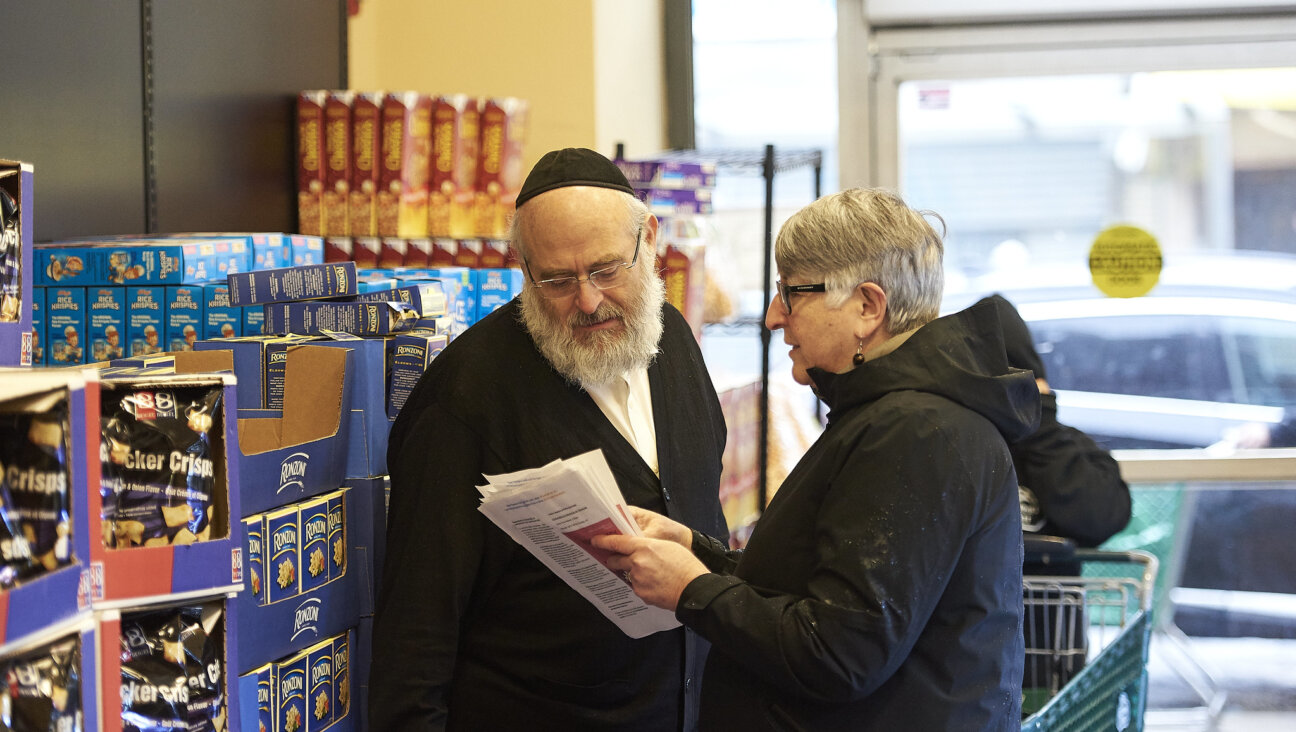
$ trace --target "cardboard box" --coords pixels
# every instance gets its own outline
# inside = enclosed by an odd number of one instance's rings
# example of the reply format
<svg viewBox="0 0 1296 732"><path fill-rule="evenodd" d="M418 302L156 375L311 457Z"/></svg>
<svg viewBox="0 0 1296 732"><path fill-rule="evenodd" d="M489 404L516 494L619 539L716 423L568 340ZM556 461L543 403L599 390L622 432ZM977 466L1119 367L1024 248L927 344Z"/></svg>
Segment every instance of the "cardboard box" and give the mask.
<svg viewBox="0 0 1296 732"><path fill-rule="evenodd" d="M448 335L421 330L405 334L399 334L387 340L387 360L389 364L386 412L388 418L394 420L401 410L431 362L448 345Z"/></svg>
<svg viewBox="0 0 1296 732"><path fill-rule="evenodd" d="M432 248L429 255L428 268L436 268L454 266L458 247L458 240L451 238L437 238L432 240Z"/></svg>
<svg viewBox="0 0 1296 732"><path fill-rule="evenodd" d="M378 267L378 262L382 249L382 239L378 237L355 237L352 241L352 258L358 269L372 269Z"/></svg>
<svg viewBox="0 0 1296 732"><path fill-rule="evenodd" d="M360 599L359 610L361 617L373 615L381 581L385 552L387 517L390 489L390 480L388 476L376 476L368 478L348 478L344 485L348 488L347 496L350 501L350 540L352 569L356 575Z"/></svg>
<svg viewBox="0 0 1296 732"><path fill-rule="evenodd" d="M520 269L508 268L500 269L480 269L475 271L477 303L476 312L478 320L512 300L523 288L523 274Z"/></svg>
<svg viewBox="0 0 1296 732"><path fill-rule="evenodd" d="M85 363L85 346L83 341L86 331L86 295L84 287L47 287L46 297L47 313L46 340L48 351L48 359L51 365L73 365Z"/></svg>
<svg viewBox="0 0 1296 732"><path fill-rule="evenodd" d="M350 296L356 294L356 268L353 262L339 262L328 264L306 265L275 269L232 274L227 277L231 305L238 307L270 303Z"/></svg>
<svg viewBox="0 0 1296 732"><path fill-rule="evenodd" d="M349 194L352 161L351 140L352 131L351 114L355 93L346 89L328 92L324 105L324 186L322 194L322 236L349 236Z"/></svg>
<svg viewBox="0 0 1296 732"><path fill-rule="evenodd" d="M382 122L382 100L384 95L380 92L357 92L352 103L352 137L351 179L349 186L349 236L377 236L376 197L379 182Z"/></svg>
<svg viewBox="0 0 1296 732"><path fill-rule="evenodd" d="M33 252L33 168L31 164L0 159L0 228L0 366L30 366L33 362L34 335L32 322Z"/></svg>
<svg viewBox="0 0 1296 732"><path fill-rule="evenodd" d="M690 325L696 339L701 340L704 315L706 274L705 269L705 248L700 244L673 243L666 246L664 252L659 259L660 275L664 281L667 301L682 313Z"/></svg>
<svg viewBox="0 0 1296 732"><path fill-rule="evenodd" d="M349 732L366 728L366 721L362 717L364 707L352 704L353 688L351 661L356 645L356 631L353 627L290 656L270 662L237 677L234 695L238 697L241 716L231 729L279 732L289 729L299 732Z"/></svg>
<svg viewBox="0 0 1296 732"><path fill-rule="evenodd" d="M20 697L33 692L48 700L57 687L69 692L61 709L55 709L52 704L44 711L49 714L49 730L101 730L101 717L110 717L108 726L120 730L120 708L100 708L99 665L100 651L94 615L87 611L69 621L52 623L45 631L25 642L7 645L0 649L0 678L6 678L10 693ZM26 719L6 708L5 723L14 722L14 729L31 728L47 720ZM60 656L70 661L57 672L49 666L53 650L56 646ZM78 693L74 696L70 687L58 686L71 680L76 684ZM115 697L104 704L117 701Z"/></svg>
<svg viewBox="0 0 1296 732"><path fill-rule="evenodd" d="M524 177L523 152L528 123L528 103L524 100L510 97L485 99L480 106L478 164L474 190L474 236L503 238L507 236L516 198Z"/></svg>
<svg viewBox="0 0 1296 732"><path fill-rule="evenodd" d="M141 286L126 288L126 314L127 322L126 335L128 346L127 351L129 356L145 356L165 351L162 340L166 325L165 287Z"/></svg>
<svg viewBox="0 0 1296 732"><path fill-rule="evenodd" d="M193 345L199 338L205 328L204 295L203 285L196 286L170 286L165 289L165 323L164 340L169 351L193 350Z"/></svg>
<svg viewBox="0 0 1296 732"><path fill-rule="evenodd" d="M411 305L421 318L433 318L448 313L447 300L441 283L437 281L425 281L411 284L376 290L356 295L353 299L357 302L399 302ZM393 277L392 282L396 281Z"/></svg>
<svg viewBox="0 0 1296 732"><path fill-rule="evenodd" d="M324 239L316 236L295 235L289 237L291 257L289 264L293 266L324 264Z"/></svg>
<svg viewBox="0 0 1296 732"><path fill-rule="evenodd" d="M321 90L302 91L298 96L296 113L297 125L297 188L298 232L307 235L320 236L323 230L323 209L322 197L324 186L324 108L326 92Z"/></svg>
<svg viewBox="0 0 1296 732"><path fill-rule="evenodd" d="M474 234L472 211L475 188L479 139L479 114L477 98L464 94L435 96L432 106L432 159L429 206L429 235L433 237L468 237Z"/></svg>
<svg viewBox="0 0 1296 732"><path fill-rule="evenodd" d="M228 280L203 284L204 324L201 339L230 338L242 335L242 309L230 305Z"/></svg>
<svg viewBox="0 0 1296 732"><path fill-rule="evenodd" d="M35 256L43 265L36 273L37 283L49 286L179 285L200 283L224 277L230 273L247 271L253 267L253 252L244 236L212 237L190 238L171 237L126 239L118 238L38 243Z"/></svg>
<svg viewBox="0 0 1296 732"><path fill-rule="evenodd" d="M288 349L294 345L314 340L312 336L294 335L290 334L285 336L265 335L256 337L262 346L260 367L261 371L260 380L263 386L263 394L261 406L267 409L279 410L283 409L284 387L286 376L286 358Z"/></svg>
<svg viewBox="0 0 1296 732"><path fill-rule="evenodd" d="M93 362L109 361L122 358L125 354L126 312L126 293L124 287L90 287L86 289L87 311L87 337L89 349L88 361Z"/></svg>
<svg viewBox="0 0 1296 732"><path fill-rule="evenodd" d="M402 266L419 268L429 266L432 253L432 240L428 238L412 238L406 240L405 257Z"/></svg>
<svg viewBox="0 0 1296 732"><path fill-rule="evenodd" d="M701 215L714 213L711 189L688 189L636 188L636 193L645 203L653 214L661 218L689 215Z"/></svg>
<svg viewBox="0 0 1296 732"><path fill-rule="evenodd" d="M431 153L431 98L416 92L391 92L384 97L382 110L381 159L377 206L377 234L383 237L427 237L428 216L429 172Z"/></svg>
<svg viewBox="0 0 1296 732"><path fill-rule="evenodd" d="M639 188L655 188L676 190L683 189L714 188L716 184L716 164L711 162L689 162L669 160L643 160L639 161L615 160L616 164L622 171L633 186Z"/></svg>
<svg viewBox="0 0 1296 732"><path fill-rule="evenodd" d="M352 237L330 237L324 240L324 262L328 263L352 261L353 241Z"/></svg>
<svg viewBox="0 0 1296 732"><path fill-rule="evenodd" d="M396 302L367 303L348 302L307 301L301 302L275 303L265 306L265 319L264 330L269 333L288 334L320 335L330 331L366 336L383 335L404 331L414 327L419 315L411 306Z"/></svg>
<svg viewBox="0 0 1296 732"><path fill-rule="evenodd" d="M298 514L306 503L315 503L315 498L304 503L291 505L265 515L265 544L268 594L264 603L258 603L257 598L244 592L237 598L240 671L244 673L307 648L342 632L356 624L363 595L358 573L350 568L364 565L355 549L344 542L340 547L346 556L345 570L312 588L293 593L278 587L278 564L292 559L286 556L275 562L271 517L280 517L285 532L291 524L301 533L300 525L289 523L288 519ZM349 488L329 493L319 500L339 499L346 505L342 512L348 535L355 532L354 501ZM308 570L308 563L303 561L300 569Z"/></svg>
<svg viewBox="0 0 1296 732"><path fill-rule="evenodd" d="M97 492L98 441L99 425L97 398L91 401L87 392L97 391L96 374L93 370L58 369L9 371L0 379L0 408L7 412L46 412L61 401L67 407L66 442L67 486L71 528L70 558L65 564L22 580L8 590L0 590L0 651L7 655L10 648L27 642L49 627L67 620L90 607L90 598L85 583L89 564L91 527L98 527L97 515L92 523L82 498L93 488Z"/></svg>
<svg viewBox="0 0 1296 732"><path fill-rule="evenodd" d="M385 269L403 266L408 252L408 239L400 237L388 236L380 238L380 249L377 256L376 267Z"/></svg>
<svg viewBox="0 0 1296 732"><path fill-rule="evenodd" d="M46 327L46 291L44 287L33 287L31 302L32 360L32 366L42 366L46 365L45 355L47 339L45 331Z"/></svg>

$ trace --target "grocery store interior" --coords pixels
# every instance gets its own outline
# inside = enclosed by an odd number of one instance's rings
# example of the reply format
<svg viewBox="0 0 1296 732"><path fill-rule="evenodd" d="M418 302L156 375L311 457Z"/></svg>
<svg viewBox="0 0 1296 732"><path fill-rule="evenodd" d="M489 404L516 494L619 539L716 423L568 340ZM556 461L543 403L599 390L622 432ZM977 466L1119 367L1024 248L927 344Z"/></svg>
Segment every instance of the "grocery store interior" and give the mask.
<svg viewBox="0 0 1296 732"><path fill-rule="evenodd" d="M1143 728L1264 732L1296 728L1296 574L1291 527L1296 523L1296 440L1284 442L1296 409L1296 3L1277 0L773 0L310 0L100 0L0 1L0 180L22 205L24 243L206 232L276 232L319 240L322 247L299 261L285 242L285 264L355 261L355 270L436 262L437 231L391 232L394 239L433 242L418 260L412 244L363 246L386 232L329 232L327 218L304 223L300 107L306 91L351 90L356 98L392 90L496 100L513 114L511 168L525 172L548 150L579 145L627 160L707 165L714 176L684 203L658 190L675 249L693 262L687 312L725 407L759 414L730 438L749 442L725 511L735 542L750 534L765 502L821 430L822 406L790 378L787 350L762 324L772 293L770 242L782 221L818 196L851 187L885 186L944 219L946 312L998 291L1019 306L1051 375L1062 422L1084 430L1116 456L1134 499L1131 523L1099 548L1146 553L1156 559L1155 581L1137 588L1149 610ZM373 599L349 584L379 549L350 542L352 576L289 596L248 601L241 569L253 554L235 526L255 516L266 541L286 503L225 498L227 537L204 549L142 546L131 550L197 567L187 586L147 587L125 576L140 569L82 537L72 544L90 560L12 589L3 576L0 663L78 632L85 643L147 621L130 611L165 596L203 601L200 626L222 607L241 623L295 623L289 602L316 592L350 621L319 623L310 647L239 630L240 674L319 649L349 648L355 684ZM303 505L348 512L347 522L375 521L381 544L383 466L349 455L334 484L304 490ZM1157 266L1141 270L1137 296L1099 287L1090 264L1095 245L1117 227L1132 227L1156 248ZM26 398L28 390L61 390L72 413L98 410L98 388L39 368L40 380L0 388L0 402ZM32 305L26 301L10 323L0 314L0 365L30 365ZM28 299L61 286L38 247L21 284ZM221 378L175 376L178 388L235 394ZM71 592L68 617L48 625L35 611ZM487 262L498 228L467 235L488 242L469 268L509 267ZM114 729L113 711L86 709L87 728ZM336 729L365 729L334 695ZM236 472L281 468L244 457ZM1094 629L1089 660L1103 657L1105 639ZM233 582L222 564L232 551L241 558ZM53 332L36 338L53 355Z"/></svg>

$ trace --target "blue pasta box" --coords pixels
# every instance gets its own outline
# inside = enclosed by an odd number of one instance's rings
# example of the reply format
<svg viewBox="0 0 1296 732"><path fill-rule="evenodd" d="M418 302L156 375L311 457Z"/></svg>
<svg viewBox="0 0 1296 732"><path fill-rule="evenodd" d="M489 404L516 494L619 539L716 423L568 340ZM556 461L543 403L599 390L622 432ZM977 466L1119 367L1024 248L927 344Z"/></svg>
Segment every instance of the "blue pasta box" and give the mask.
<svg viewBox="0 0 1296 732"><path fill-rule="evenodd" d="M307 593L328 582L330 578L329 574L331 550L328 531L328 497L321 497L301 502L298 506L300 548L300 592Z"/></svg>
<svg viewBox="0 0 1296 732"><path fill-rule="evenodd" d="M303 651L275 664L274 680L276 685L274 702L275 732L307 731L307 684L309 655Z"/></svg>
<svg viewBox="0 0 1296 732"><path fill-rule="evenodd" d="M47 338L48 357L50 365L69 365L86 363L83 339L86 331L86 293L84 287L60 287L47 288Z"/></svg>
<svg viewBox="0 0 1296 732"><path fill-rule="evenodd" d="M194 350L193 346L206 327L204 312L204 289L202 285L183 285L179 286L168 286L165 290L165 340L170 351L181 351Z"/></svg>
<svg viewBox="0 0 1296 732"><path fill-rule="evenodd" d="M32 287L31 310L32 354L32 366L46 366L45 355L46 335L45 331L46 325L46 288L42 287Z"/></svg>
<svg viewBox="0 0 1296 732"><path fill-rule="evenodd" d="M265 306L265 320L264 329L266 333L319 335L329 331L365 336L385 335L411 329L418 319L418 314L411 305L399 302L342 302L307 301L301 302L272 303Z"/></svg>
<svg viewBox="0 0 1296 732"><path fill-rule="evenodd" d="M124 287L86 287L87 309L87 336L90 349L88 361L101 362L116 360L124 356L126 321L126 293Z"/></svg>
<svg viewBox="0 0 1296 732"><path fill-rule="evenodd" d="M203 313L204 325L201 338L206 339L236 337L242 335L242 319L243 309L230 305L228 280L203 283Z"/></svg>
<svg viewBox="0 0 1296 732"><path fill-rule="evenodd" d="M437 281L426 281L358 294L353 300L359 302L401 302L411 305L418 313L420 319L439 317L447 313L447 303L442 284Z"/></svg>
<svg viewBox="0 0 1296 732"><path fill-rule="evenodd" d="M228 278L230 303L235 306L244 306L326 298L347 297L356 295L356 270L354 262L337 262L326 264L308 265L230 274Z"/></svg>
<svg viewBox="0 0 1296 732"><path fill-rule="evenodd" d="M162 342L162 338L166 325L165 287L143 286L126 287L126 310L127 324L126 333L129 356L139 356L159 353L166 350Z"/></svg>
<svg viewBox="0 0 1296 732"><path fill-rule="evenodd" d="M267 512L264 517L265 523L263 534L267 547L265 554L267 574L267 605L298 595L300 586L300 555L298 506L294 505Z"/></svg>
<svg viewBox="0 0 1296 732"><path fill-rule="evenodd" d="M245 547L244 562L247 581L247 592L257 606L265 604L265 561L263 544L264 518L260 513L243 518Z"/></svg>
<svg viewBox="0 0 1296 732"><path fill-rule="evenodd" d="M263 732L275 732L273 704L274 694L274 663L266 663L245 674L238 676L237 692L240 699L240 708L242 715L241 724L231 725L231 729L236 729Z"/></svg>
<svg viewBox="0 0 1296 732"><path fill-rule="evenodd" d="M475 271L477 300L476 314L479 320L510 301L521 291L523 284L523 272L516 268L504 268L502 269L480 269Z"/></svg>
<svg viewBox="0 0 1296 732"><path fill-rule="evenodd" d="M35 282L33 244L33 166L29 163L0 159L0 243L0 366L32 366L36 335L32 324L33 304L33 286Z"/></svg>
<svg viewBox="0 0 1296 732"><path fill-rule="evenodd" d="M307 649L307 710L310 715L306 728L308 732L325 729L334 722L337 704L333 670L334 656L334 638L329 638Z"/></svg>
<svg viewBox="0 0 1296 732"><path fill-rule="evenodd" d="M352 636L353 631L349 630L336 636L332 639L333 664L332 668L334 685L335 719L341 720L347 718L350 710L350 702L352 695L352 690L350 667L351 651L353 644Z"/></svg>
<svg viewBox="0 0 1296 732"><path fill-rule="evenodd" d="M328 539L329 575L331 579L342 577L347 569L347 558L348 550L346 530L346 521L345 500L343 491L328 495L326 500Z"/></svg>
<svg viewBox="0 0 1296 732"><path fill-rule="evenodd" d="M399 334L387 340L386 345L388 364L386 410L388 418L394 420L434 358L444 349L448 342L447 335L423 329L418 329L409 333Z"/></svg>

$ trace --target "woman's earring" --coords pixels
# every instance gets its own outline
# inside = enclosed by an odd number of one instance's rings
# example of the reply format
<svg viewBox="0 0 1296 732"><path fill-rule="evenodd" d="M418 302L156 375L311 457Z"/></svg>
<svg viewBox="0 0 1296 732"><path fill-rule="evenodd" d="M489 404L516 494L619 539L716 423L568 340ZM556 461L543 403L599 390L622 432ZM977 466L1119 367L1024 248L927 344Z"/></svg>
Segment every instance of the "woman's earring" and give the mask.
<svg viewBox="0 0 1296 732"><path fill-rule="evenodd" d="M864 363L865 358L862 352L862 340L857 347L857 353L853 357L853 362L854 366L858 366Z"/></svg>

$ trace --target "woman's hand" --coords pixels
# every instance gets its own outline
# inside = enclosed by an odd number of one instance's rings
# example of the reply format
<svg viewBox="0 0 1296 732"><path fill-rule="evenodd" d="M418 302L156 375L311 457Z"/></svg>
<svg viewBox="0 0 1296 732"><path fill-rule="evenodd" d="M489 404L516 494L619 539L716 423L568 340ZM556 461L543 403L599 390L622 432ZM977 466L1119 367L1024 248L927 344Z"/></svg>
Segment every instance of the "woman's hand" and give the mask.
<svg viewBox="0 0 1296 732"><path fill-rule="evenodd" d="M674 612L685 587L695 578L708 573L707 569L690 551L674 541L614 534L592 537L593 546L614 553L607 559L607 567L622 572L637 595L649 604Z"/></svg>
<svg viewBox="0 0 1296 732"><path fill-rule="evenodd" d="M634 506L628 506L631 516L637 523L644 536L674 542L691 551L692 547L692 530L684 525L652 511Z"/></svg>

